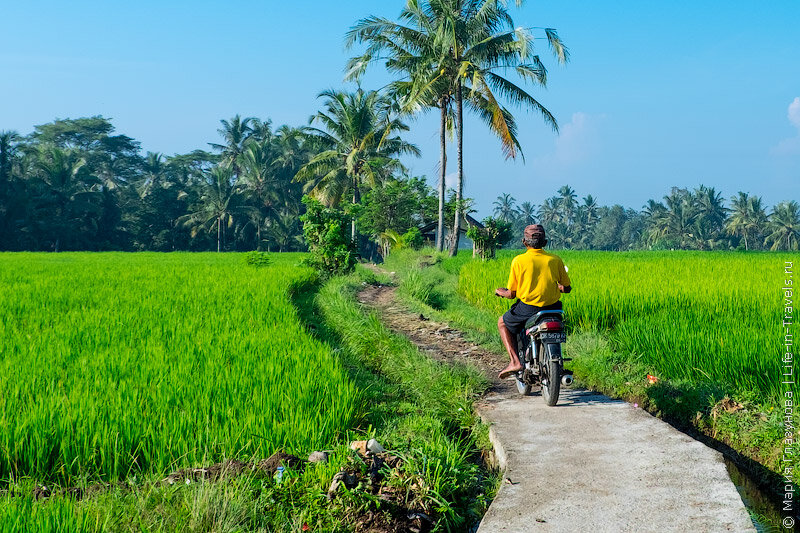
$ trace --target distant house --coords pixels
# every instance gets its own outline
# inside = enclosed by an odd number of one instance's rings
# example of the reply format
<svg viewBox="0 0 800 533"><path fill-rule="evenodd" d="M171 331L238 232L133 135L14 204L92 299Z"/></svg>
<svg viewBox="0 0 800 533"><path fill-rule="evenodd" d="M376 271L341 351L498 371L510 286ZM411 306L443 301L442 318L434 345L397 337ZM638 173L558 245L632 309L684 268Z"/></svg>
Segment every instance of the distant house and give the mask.
<svg viewBox="0 0 800 533"><path fill-rule="evenodd" d="M476 226L483 229L483 224L468 214L462 216L460 231L459 249L468 249L473 248L473 241L465 236L466 232L470 226ZM437 226L438 222L434 221L419 228L426 245L435 246ZM448 226L452 224L452 221L446 221L445 226L445 234L444 232L445 243L448 243L450 239L450 229ZM444 249L448 249L447 244Z"/></svg>

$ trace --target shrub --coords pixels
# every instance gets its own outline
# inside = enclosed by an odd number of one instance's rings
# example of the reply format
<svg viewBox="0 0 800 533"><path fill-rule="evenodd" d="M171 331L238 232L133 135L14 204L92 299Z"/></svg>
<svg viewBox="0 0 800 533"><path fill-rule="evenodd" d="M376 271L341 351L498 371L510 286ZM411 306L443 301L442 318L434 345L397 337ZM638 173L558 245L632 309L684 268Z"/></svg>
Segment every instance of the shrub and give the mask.
<svg viewBox="0 0 800 533"><path fill-rule="evenodd" d="M357 256L356 247L348 235L352 217L347 213L337 209L325 207L319 202L305 195L302 200L308 210L300 218L303 223L303 233L310 252L305 262L320 271L323 276L337 275L347 273L353 270Z"/></svg>
<svg viewBox="0 0 800 533"><path fill-rule="evenodd" d="M245 254L245 264L258 268L268 266L272 261L268 253L256 251L252 251Z"/></svg>
<svg viewBox="0 0 800 533"><path fill-rule="evenodd" d="M511 226L507 223L491 217L488 217L483 220L484 227L470 226L466 233L467 237L473 240L474 244L474 250L473 255L480 255L481 259L495 258L495 251L509 240L511 236Z"/></svg>

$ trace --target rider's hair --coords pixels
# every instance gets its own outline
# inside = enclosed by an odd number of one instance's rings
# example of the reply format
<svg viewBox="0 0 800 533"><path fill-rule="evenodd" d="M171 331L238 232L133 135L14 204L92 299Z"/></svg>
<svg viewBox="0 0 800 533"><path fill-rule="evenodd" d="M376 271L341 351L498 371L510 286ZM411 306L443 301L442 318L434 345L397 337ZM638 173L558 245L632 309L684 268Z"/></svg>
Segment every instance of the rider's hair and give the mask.
<svg viewBox="0 0 800 533"><path fill-rule="evenodd" d="M523 244L528 247L538 249L540 249L547 245L547 238L546 240L542 234L538 234L529 239L523 237Z"/></svg>

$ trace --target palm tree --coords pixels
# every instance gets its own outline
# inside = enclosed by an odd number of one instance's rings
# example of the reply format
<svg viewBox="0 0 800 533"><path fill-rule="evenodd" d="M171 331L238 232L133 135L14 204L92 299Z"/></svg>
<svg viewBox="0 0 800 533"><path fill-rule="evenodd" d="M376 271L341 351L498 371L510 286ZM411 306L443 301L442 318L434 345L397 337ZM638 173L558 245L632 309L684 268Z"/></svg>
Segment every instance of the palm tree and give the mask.
<svg viewBox="0 0 800 533"><path fill-rule="evenodd" d="M348 63L346 79L359 79L370 63L385 60L386 69L400 77L390 85L389 91L396 96L404 113L413 114L437 107L440 117L440 153L438 191L438 212L436 242L436 251L441 252L444 246L445 203L447 158L446 149L446 133L453 131L453 87L449 80L452 76L444 76L443 59L449 56L441 51L438 21L415 0L408 2L400 13L400 24L381 17L370 16L356 23L347 35L347 47L363 42L369 45L363 55L351 59Z"/></svg>
<svg viewBox="0 0 800 533"><path fill-rule="evenodd" d="M496 0L410 0L401 17L415 24L403 26L378 18L365 19L354 28L353 39L370 41L372 46L365 55L352 61L351 68L364 70L370 59L385 50L393 60L399 57L404 61L387 62L387 67L403 65L396 70L409 74L411 100L429 106L435 101L441 112L441 143L443 147L448 110L451 105L455 108L458 164L455 213L451 256L457 252L463 207L463 108L465 103L480 116L500 139L506 157L515 158L520 148L516 135L516 124L510 112L498 102L498 96L539 111L545 120L557 131L557 124L553 116L532 96L502 75L511 69L524 79L545 86L546 70L538 56L533 53L533 38L528 30L514 27L504 2ZM546 38L559 61L566 62L569 54L553 29L545 29ZM444 156L441 167L440 200L443 196ZM421 43L418 49L408 44Z"/></svg>
<svg viewBox="0 0 800 533"><path fill-rule="evenodd" d="M526 201L521 204L518 211L518 215L521 223L523 227L535 223L536 217L536 207L531 203Z"/></svg>
<svg viewBox="0 0 800 533"><path fill-rule="evenodd" d="M569 185L565 185L558 189L559 196L558 201L558 205L561 210L560 217L565 224L570 224L574 219L577 206L577 194Z"/></svg>
<svg viewBox="0 0 800 533"><path fill-rule="evenodd" d="M202 230L210 232L216 230L217 238L217 251L220 252L225 243L225 229L234 226L234 216L243 213L245 209L241 202L240 189L237 185L233 172L233 168L229 165L221 164L214 167L208 172L199 204L193 212L180 217L179 221L185 225L192 228L192 237Z"/></svg>
<svg viewBox="0 0 800 533"><path fill-rule="evenodd" d="M147 196L152 188L158 186L165 171L166 167L162 154L155 152L147 152L143 166L143 176L139 188L139 194L140 198Z"/></svg>
<svg viewBox="0 0 800 533"><path fill-rule="evenodd" d="M17 144L21 138L15 131L0 131L0 192L2 192L2 186L10 179L13 164L17 149Z"/></svg>
<svg viewBox="0 0 800 533"><path fill-rule="evenodd" d="M541 223L546 227L559 221L560 217L559 208L556 197L546 198L539 208L538 213L538 217Z"/></svg>
<svg viewBox="0 0 800 533"><path fill-rule="evenodd" d="M726 224L726 230L729 235L738 235L743 239L745 246L745 250L749 250L748 236L751 242L756 243L760 234L767 224L767 217L762 204L762 199L740 191L736 196L731 198L732 210Z"/></svg>
<svg viewBox="0 0 800 533"><path fill-rule="evenodd" d="M666 224L663 222L666 217L667 209L663 204L650 198L643 207L642 214L645 220L645 224L647 229L647 244L651 245L665 237L665 230Z"/></svg>
<svg viewBox="0 0 800 533"><path fill-rule="evenodd" d="M510 223L517 216L516 200L509 194L505 193L497 197L496 201L492 203L495 207L494 212L494 216L502 221Z"/></svg>
<svg viewBox="0 0 800 533"><path fill-rule="evenodd" d="M724 229L724 225L729 209L724 206L724 201L721 193L717 193L713 187L709 188L702 185L694 191L693 200L695 215L694 225L698 236L698 244L701 249L708 248L715 248L719 243L719 239L720 235Z"/></svg>
<svg viewBox="0 0 800 533"><path fill-rule="evenodd" d="M222 128L217 130L223 139L223 144L209 143L211 147L221 152L222 159L221 162L233 168L233 176L238 177L240 172L240 168L238 159L243 150L246 142L254 132L251 122L260 127L261 123L251 116L243 119L237 114L230 121L226 120L221 120Z"/></svg>
<svg viewBox="0 0 800 533"><path fill-rule="evenodd" d="M78 232L74 223L89 214L96 214L100 211L98 201L100 192L92 187L98 184L98 180L84 172L86 161L77 150L66 150L51 146L46 146L38 149L36 156L36 173L41 186L40 205L49 213L49 226L44 230L53 234L53 249L57 253L65 241L70 238L74 240Z"/></svg>
<svg viewBox="0 0 800 533"><path fill-rule="evenodd" d="M795 201L777 203L772 212L769 216L768 235L765 240L765 244L772 243L770 250L798 250L798 238L800 235L800 204Z"/></svg>
<svg viewBox="0 0 800 533"><path fill-rule="evenodd" d="M456 77L451 80L455 86L455 98L458 166L454 231L455 238L449 254L455 255L458 247L461 214L459 207L463 194L463 119L464 89L469 89L466 102L500 139L503 151L507 158L515 158L520 147L516 134L516 124L510 112L498 102L498 96L520 105L536 110L554 131L558 131L557 122L550 112L527 92L504 76L505 72L512 70L524 80L545 87L547 72L538 55L534 55L534 38L528 30L514 27L513 22L503 2L496 0L430 0L442 23L444 40L451 56L447 61L455 66ZM558 62L566 63L569 54L554 29L547 28L544 34Z"/></svg>
<svg viewBox="0 0 800 533"><path fill-rule="evenodd" d="M593 238L594 232L594 228L598 220L598 212L599 208L596 200L591 194L583 198L583 203L576 207L573 223L569 226L570 241L578 247L582 249L589 248Z"/></svg>
<svg viewBox="0 0 800 533"><path fill-rule="evenodd" d="M366 92L359 89L353 93L328 90L320 93L319 97L325 98L324 109L311 118L311 123L319 123L323 129L308 127L307 132L312 141L317 143L324 148L298 171L295 180L306 182L305 190L329 206L337 205L345 194L350 194L354 205L360 202L361 189L365 186L371 187L402 167L396 157L407 154L419 156L418 147L403 140L396 134L408 130L408 126L397 117L395 107L390 99L375 91ZM351 239L356 240L356 227L354 218L351 230Z"/></svg>
<svg viewBox="0 0 800 533"><path fill-rule="evenodd" d="M594 224L598 217L598 211L599 207L595 198L591 195L587 195L587 196L583 198L583 203L580 207L584 212L587 224Z"/></svg>

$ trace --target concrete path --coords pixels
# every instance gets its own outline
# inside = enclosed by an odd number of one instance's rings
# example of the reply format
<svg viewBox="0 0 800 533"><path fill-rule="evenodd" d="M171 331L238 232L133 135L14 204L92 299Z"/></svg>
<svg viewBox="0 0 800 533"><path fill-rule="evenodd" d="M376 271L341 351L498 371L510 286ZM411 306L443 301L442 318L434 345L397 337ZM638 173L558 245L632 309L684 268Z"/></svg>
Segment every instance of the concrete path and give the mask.
<svg viewBox="0 0 800 533"><path fill-rule="evenodd" d="M447 325L413 313L396 301L393 287L368 285L359 293L359 301L376 309L387 326L408 338L432 357L441 361L468 361L481 369L493 383L490 391L477 408L482 418L491 425L490 433L504 477L511 482L504 482L479 527L478 533L517 532L617 533L673 532L690 533L756 531L719 454L633 405L585 390L563 389L557 406L547 407L539 394L522 398L511 381L497 381L497 372L507 364L507 358L480 349Z"/></svg>
<svg viewBox="0 0 800 533"><path fill-rule="evenodd" d="M511 393L490 394L477 408L481 416L491 426L490 433L505 480L478 529L479 533L512 532L727 532L746 533L755 529L736 489L730 479L720 454L633 405L589 391L564 389L556 407L547 407L540 395L524 397Z"/></svg>

